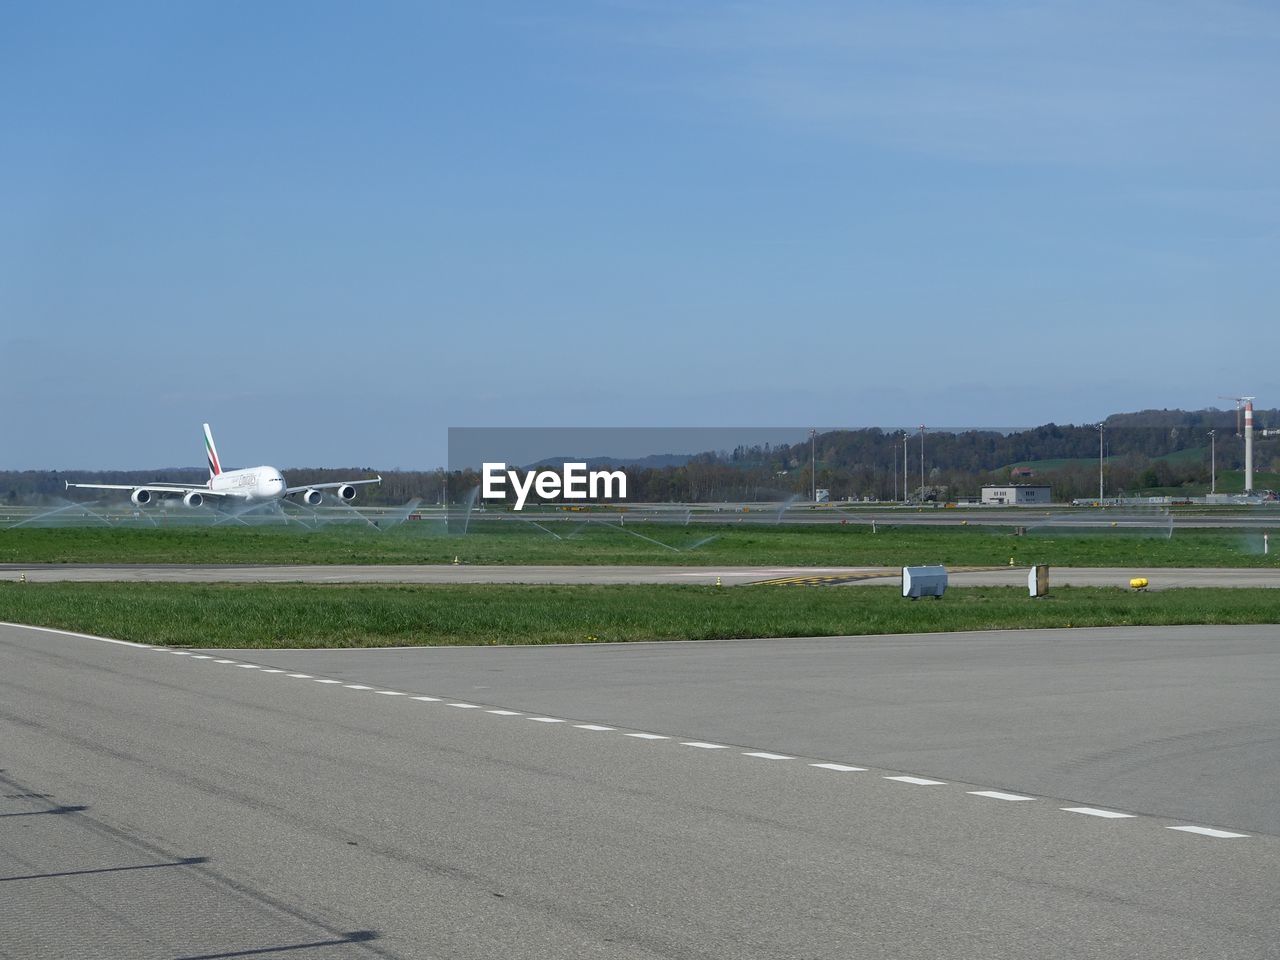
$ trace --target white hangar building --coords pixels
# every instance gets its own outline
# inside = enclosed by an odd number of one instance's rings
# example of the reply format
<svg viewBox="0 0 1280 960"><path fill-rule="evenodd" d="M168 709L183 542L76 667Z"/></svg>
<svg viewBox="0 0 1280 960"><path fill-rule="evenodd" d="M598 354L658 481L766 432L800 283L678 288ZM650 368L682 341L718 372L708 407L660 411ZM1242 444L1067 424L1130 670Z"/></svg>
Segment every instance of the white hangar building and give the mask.
<svg viewBox="0 0 1280 960"><path fill-rule="evenodd" d="M982 486L981 491L981 502L985 504L1006 505L1046 505L1051 503L1051 485L1012 484L997 486Z"/></svg>

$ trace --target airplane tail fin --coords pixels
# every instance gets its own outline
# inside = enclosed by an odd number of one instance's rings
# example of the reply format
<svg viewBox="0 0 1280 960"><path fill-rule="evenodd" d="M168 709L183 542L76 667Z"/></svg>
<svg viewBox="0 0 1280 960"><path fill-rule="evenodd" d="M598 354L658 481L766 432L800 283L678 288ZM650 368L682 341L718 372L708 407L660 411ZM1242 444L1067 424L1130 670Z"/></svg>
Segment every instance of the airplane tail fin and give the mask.
<svg viewBox="0 0 1280 960"><path fill-rule="evenodd" d="M203 428L209 469L211 478L223 473L214 442L210 426L208 423L204 423Z"/></svg>

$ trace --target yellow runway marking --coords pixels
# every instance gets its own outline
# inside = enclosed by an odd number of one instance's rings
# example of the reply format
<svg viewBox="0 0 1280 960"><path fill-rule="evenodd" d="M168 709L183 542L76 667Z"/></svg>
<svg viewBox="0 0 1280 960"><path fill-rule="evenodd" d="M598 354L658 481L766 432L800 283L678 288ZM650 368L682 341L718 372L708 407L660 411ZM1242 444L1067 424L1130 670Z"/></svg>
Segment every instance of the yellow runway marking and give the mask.
<svg viewBox="0 0 1280 960"><path fill-rule="evenodd" d="M798 576L771 579L759 581L753 581L751 585L788 585L811 586L826 586L850 583L864 580L890 577L895 574L891 571L870 573L837 575Z"/></svg>

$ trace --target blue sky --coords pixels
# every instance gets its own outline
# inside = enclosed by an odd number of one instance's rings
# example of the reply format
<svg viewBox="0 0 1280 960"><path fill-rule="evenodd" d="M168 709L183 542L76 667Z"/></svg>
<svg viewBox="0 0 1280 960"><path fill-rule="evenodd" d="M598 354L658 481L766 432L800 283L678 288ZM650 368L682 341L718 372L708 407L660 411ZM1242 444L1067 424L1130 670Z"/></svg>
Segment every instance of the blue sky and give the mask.
<svg viewBox="0 0 1280 960"><path fill-rule="evenodd" d="M142 467L201 463L199 422L212 420L227 464L434 466L445 461L446 427L490 425L1016 425L1090 421L1113 411L1231 404L1218 394L1256 393L1260 406L1280 406L1275 307L1280 301L1280 6L1239 2L619 3L10 3L0 13L0 426L0 467Z"/></svg>

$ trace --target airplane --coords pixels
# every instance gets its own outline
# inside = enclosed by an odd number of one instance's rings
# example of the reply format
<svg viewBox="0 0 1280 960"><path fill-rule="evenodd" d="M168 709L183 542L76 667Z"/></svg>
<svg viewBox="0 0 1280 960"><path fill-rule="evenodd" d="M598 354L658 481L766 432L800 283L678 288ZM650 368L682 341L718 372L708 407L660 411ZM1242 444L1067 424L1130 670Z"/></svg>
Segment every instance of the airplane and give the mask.
<svg viewBox="0 0 1280 960"><path fill-rule="evenodd" d="M186 507L200 507L208 497L218 502L258 503L282 500L296 495L309 506L318 506L324 499L323 490L333 490L340 501L349 502L356 497L356 486L381 482L381 478L335 482L288 487L280 470L267 465L226 471L222 469L209 423L203 425L210 477L206 485L190 485L159 483L138 485L114 484L66 483L66 489L76 488L130 491L130 498L135 505L144 506L156 499L180 498Z"/></svg>

